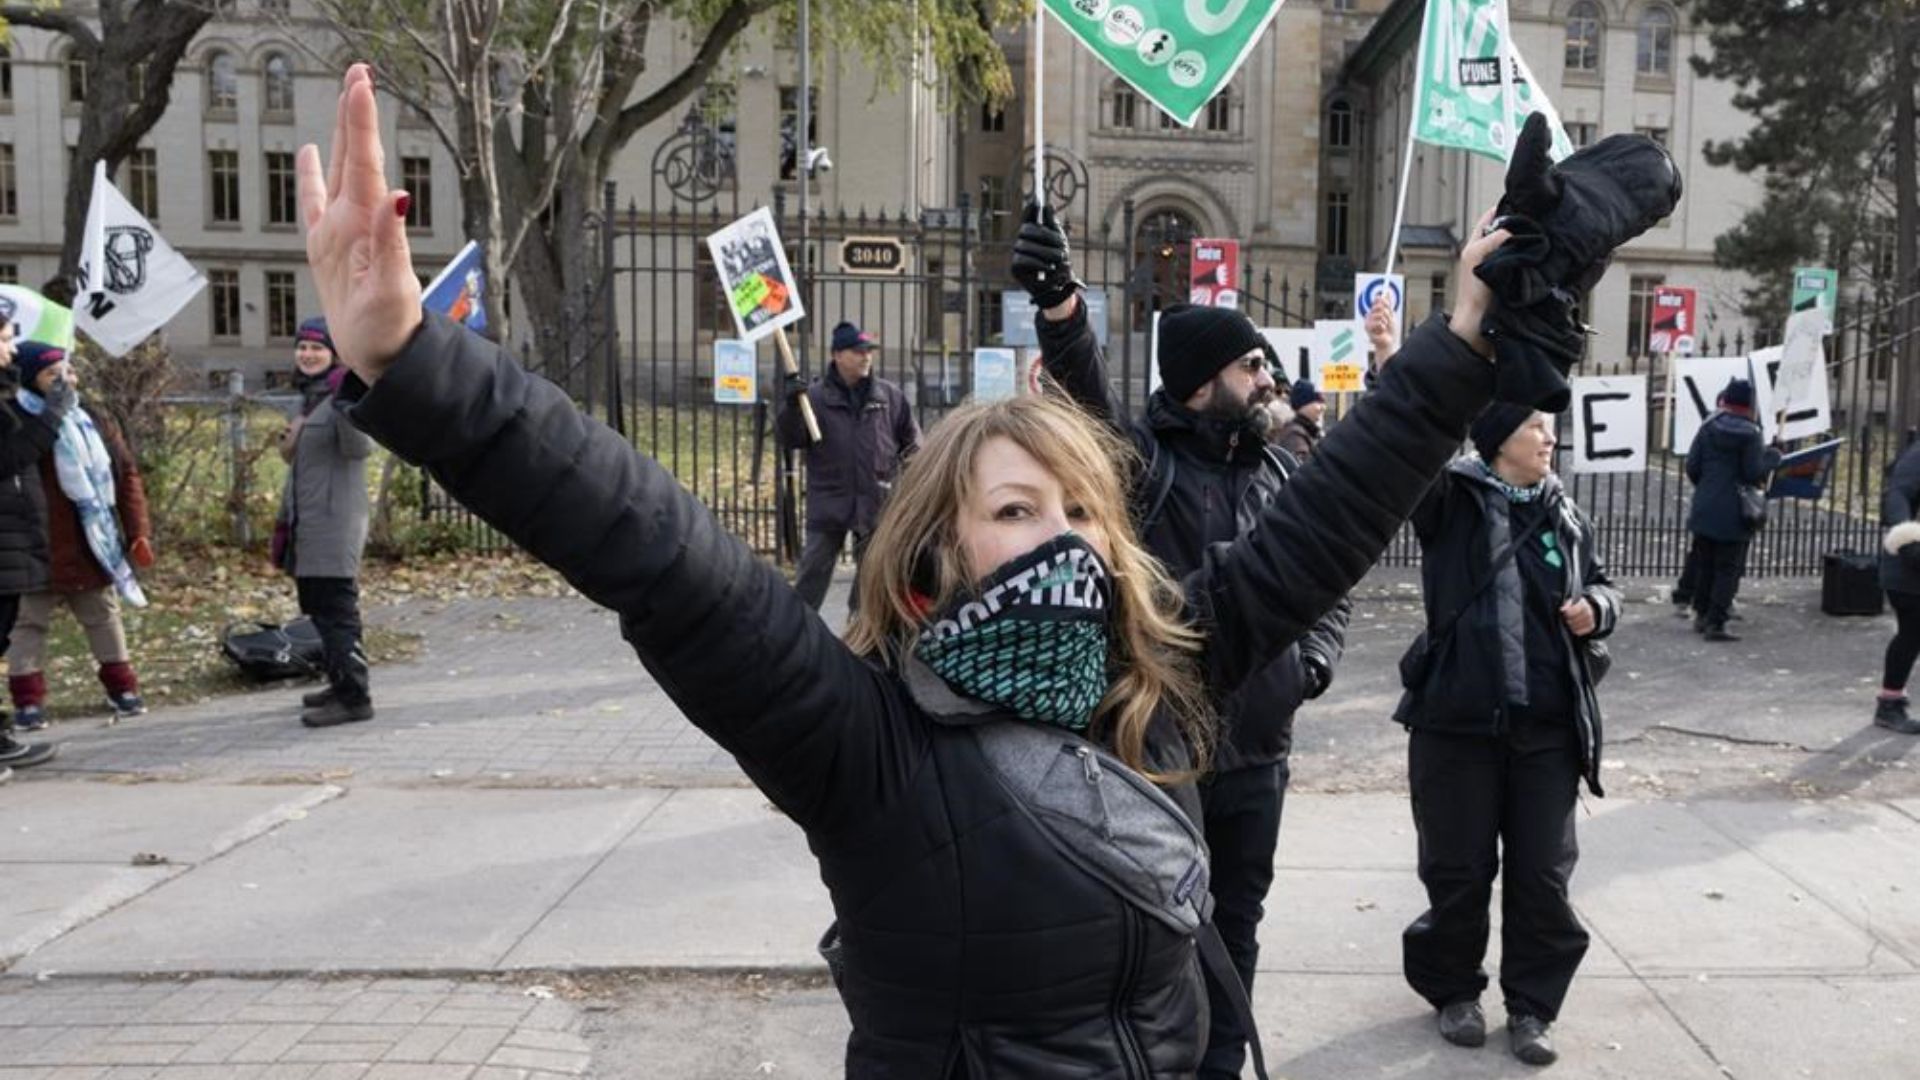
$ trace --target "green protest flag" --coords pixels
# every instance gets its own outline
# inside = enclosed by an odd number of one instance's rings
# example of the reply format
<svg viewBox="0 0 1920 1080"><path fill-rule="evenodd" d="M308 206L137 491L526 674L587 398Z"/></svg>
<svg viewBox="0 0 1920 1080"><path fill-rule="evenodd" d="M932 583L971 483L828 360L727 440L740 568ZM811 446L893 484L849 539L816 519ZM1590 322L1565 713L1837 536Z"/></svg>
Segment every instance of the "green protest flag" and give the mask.
<svg viewBox="0 0 1920 1080"><path fill-rule="evenodd" d="M1514 73L1510 116L1506 115L1506 92L1500 77L1501 33L1507 19L1503 0L1428 0L1417 62L1414 138L1429 144L1460 149L1505 162L1529 113L1544 112L1553 136L1551 155L1557 161L1571 154L1574 149L1557 114L1514 44L1507 42Z"/></svg>
<svg viewBox="0 0 1920 1080"><path fill-rule="evenodd" d="M1208 101L1230 80L1283 3L1278 0L1044 0L1044 5L1064 27L1129 84L1183 126L1191 127Z"/></svg>
<svg viewBox="0 0 1920 1080"><path fill-rule="evenodd" d="M15 339L36 341L71 351L74 346L74 329L72 311L30 289L15 285L0 285L0 322L13 323Z"/></svg>

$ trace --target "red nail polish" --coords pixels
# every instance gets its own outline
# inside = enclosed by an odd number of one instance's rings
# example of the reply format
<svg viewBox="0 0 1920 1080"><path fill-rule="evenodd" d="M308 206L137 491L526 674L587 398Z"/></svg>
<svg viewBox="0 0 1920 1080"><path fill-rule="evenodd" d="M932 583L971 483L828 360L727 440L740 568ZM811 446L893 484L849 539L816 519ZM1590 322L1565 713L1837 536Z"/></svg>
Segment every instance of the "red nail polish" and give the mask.
<svg viewBox="0 0 1920 1080"><path fill-rule="evenodd" d="M410 193L401 193L395 201L395 210L396 216L403 218L407 216L411 203L411 197Z"/></svg>

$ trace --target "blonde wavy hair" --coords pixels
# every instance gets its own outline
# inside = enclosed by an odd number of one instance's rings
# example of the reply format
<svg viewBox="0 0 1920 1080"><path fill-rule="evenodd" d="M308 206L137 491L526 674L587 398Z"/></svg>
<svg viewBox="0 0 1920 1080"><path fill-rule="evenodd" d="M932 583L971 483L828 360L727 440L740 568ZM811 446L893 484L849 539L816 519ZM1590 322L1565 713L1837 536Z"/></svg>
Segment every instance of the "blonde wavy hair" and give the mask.
<svg viewBox="0 0 1920 1080"><path fill-rule="evenodd" d="M1154 771L1146 757L1147 732L1156 710L1167 705L1200 763L1208 761L1214 735L1212 713L1200 689L1194 659L1204 640L1186 620L1180 589L1134 535L1122 478L1139 462L1137 453L1106 427L1070 403L1050 396L1024 396L997 402L963 406L934 426L922 448L906 463L866 550L858 580L860 606L845 639L853 651L898 668L912 651L927 617L912 595L917 568L932 568L932 610L940 610L975 583L964 563L955 526L960 510L975 494L973 462L982 447L992 439L1007 438L1046 468L1105 534L1114 589L1109 658L1110 685L1096 710L1092 728L1128 766L1159 783L1178 782L1193 774Z"/></svg>

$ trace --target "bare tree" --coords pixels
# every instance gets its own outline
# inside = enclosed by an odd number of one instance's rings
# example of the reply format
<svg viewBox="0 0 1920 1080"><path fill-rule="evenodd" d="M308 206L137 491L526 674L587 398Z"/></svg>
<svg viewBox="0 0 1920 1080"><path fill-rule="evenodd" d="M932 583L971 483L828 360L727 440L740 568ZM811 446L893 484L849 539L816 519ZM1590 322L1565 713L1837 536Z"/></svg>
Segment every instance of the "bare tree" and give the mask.
<svg viewBox="0 0 1920 1080"><path fill-rule="evenodd" d="M92 15L48 4L0 4L0 23L52 31L68 37L72 61L83 65L84 92L79 131L65 193L62 247L57 275L42 291L63 302L71 302L95 163L103 160L111 174L165 114L175 73L193 39L215 13L214 0L97 0Z"/></svg>

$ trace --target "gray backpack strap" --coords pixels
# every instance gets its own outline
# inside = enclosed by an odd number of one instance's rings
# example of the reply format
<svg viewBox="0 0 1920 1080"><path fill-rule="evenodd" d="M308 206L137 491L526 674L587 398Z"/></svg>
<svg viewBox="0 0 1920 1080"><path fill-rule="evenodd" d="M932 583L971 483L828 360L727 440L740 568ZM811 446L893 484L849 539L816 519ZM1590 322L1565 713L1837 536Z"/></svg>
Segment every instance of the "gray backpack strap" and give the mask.
<svg viewBox="0 0 1920 1080"><path fill-rule="evenodd" d="M1224 992L1241 1030L1245 1033L1258 1080L1270 1080L1265 1066L1261 1040L1249 997L1216 926L1209 922L1201 927L1197 935L1198 950L1205 972Z"/></svg>

